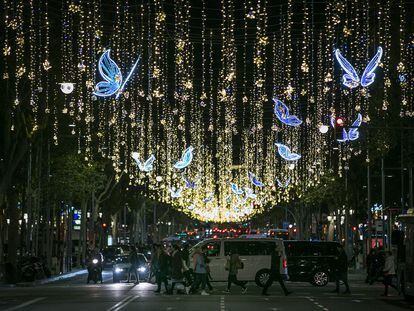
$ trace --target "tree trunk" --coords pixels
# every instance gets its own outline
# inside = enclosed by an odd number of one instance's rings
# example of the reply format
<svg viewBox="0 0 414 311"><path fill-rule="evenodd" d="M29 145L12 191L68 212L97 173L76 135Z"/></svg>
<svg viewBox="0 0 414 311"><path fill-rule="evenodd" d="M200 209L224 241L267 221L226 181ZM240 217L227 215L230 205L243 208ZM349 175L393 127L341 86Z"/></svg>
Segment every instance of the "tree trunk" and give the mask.
<svg viewBox="0 0 414 311"><path fill-rule="evenodd" d="M111 226L112 238L113 244L118 244L117 241L117 223L118 213L114 213L116 214L111 215Z"/></svg>
<svg viewBox="0 0 414 311"><path fill-rule="evenodd" d="M12 274L12 282L15 282L17 279L17 251L19 239L19 213L17 207L17 196L15 192L11 192L8 196L8 207L10 222L8 229L8 248L7 261L12 269L13 273Z"/></svg>
<svg viewBox="0 0 414 311"><path fill-rule="evenodd" d="M81 251L79 253L79 259L78 264L84 266L85 261L86 257L87 245L87 221L86 223L87 217L87 202L86 198L84 198L81 203L81 219L80 240L80 244L79 246Z"/></svg>

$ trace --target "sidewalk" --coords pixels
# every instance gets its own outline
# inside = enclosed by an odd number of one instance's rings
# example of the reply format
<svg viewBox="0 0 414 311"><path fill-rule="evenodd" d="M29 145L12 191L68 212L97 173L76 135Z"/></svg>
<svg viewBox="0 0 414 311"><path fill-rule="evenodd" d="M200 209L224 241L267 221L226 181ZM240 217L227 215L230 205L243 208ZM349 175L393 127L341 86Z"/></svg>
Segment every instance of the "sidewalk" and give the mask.
<svg viewBox="0 0 414 311"><path fill-rule="evenodd" d="M87 273L87 269L73 269L71 272L65 273L58 275L52 276L49 278L42 279L33 281L34 282L19 282L15 284L0 283L0 287L28 287L47 284L66 279L70 278Z"/></svg>

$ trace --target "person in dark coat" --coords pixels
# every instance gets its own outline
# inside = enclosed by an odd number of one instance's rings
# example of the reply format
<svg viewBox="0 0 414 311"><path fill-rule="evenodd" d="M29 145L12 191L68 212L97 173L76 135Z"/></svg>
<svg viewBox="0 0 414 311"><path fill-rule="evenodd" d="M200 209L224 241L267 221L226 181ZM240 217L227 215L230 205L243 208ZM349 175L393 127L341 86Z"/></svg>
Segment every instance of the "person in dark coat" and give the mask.
<svg viewBox="0 0 414 311"><path fill-rule="evenodd" d="M134 275L135 279L135 284L139 284L139 279L137 271L139 263L138 256L135 246L134 248L133 246L131 252L129 256L129 260L131 265L128 272L128 277L127 282L129 283L131 279L131 275Z"/></svg>
<svg viewBox="0 0 414 311"><path fill-rule="evenodd" d="M184 279L183 272L183 260L180 248L177 244L173 244L173 251L171 255L171 274L172 284L170 293L173 294L173 289L174 291L175 284L182 284L186 286Z"/></svg>
<svg viewBox="0 0 414 311"><path fill-rule="evenodd" d="M246 283L246 282L239 281L237 278L238 270L240 269L244 269L243 264L239 257L240 256L236 253L232 253L226 264L226 270L228 270L228 281L227 286L226 293L230 293L230 289L232 283L241 287L242 289L242 293L245 294L247 290Z"/></svg>
<svg viewBox="0 0 414 311"><path fill-rule="evenodd" d="M267 291L269 287L273 284L274 281L278 281L283 291L286 296L291 294L292 292L288 291L285 285L282 277L280 273L281 255L282 255L277 245L276 246L272 251L271 254L271 260L270 273L268 281L266 283L263 288L262 295L268 295Z"/></svg>
<svg viewBox="0 0 414 311"><path fill-rule="evenodd" d="M339 285L342 280L346 288L344 294L351 294L348 282L348 260L347 256L343 247L338 247L338 252L339 252L335 265L335 271L336 287L334 291L332 292L339 293L340 286Z"/></svg>
<svg viewBox="0 0 414 311"><path fill-rule="evenodd" d="M163 247L161 245L158 262L159 268L158 267L157 288L156 293L160 293L162 283L164 283L166 293L169 293L168 286L168 276L171 259L169 255Z"/></svg>

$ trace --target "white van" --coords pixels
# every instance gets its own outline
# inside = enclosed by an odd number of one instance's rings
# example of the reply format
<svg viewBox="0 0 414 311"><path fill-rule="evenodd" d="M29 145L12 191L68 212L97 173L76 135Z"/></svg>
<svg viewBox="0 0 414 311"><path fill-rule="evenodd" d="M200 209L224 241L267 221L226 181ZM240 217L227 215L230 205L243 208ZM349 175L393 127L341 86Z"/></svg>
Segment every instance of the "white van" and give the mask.
<svg viewBox="0 0 414 311"><path fill-rule="evenodd" d="M243 238L237 238L231 239L226 238L222 239L207 239L198 243L192 250L196 248L203 248L207 249L211 277L213 281L227 281L228 273L225 269L225 265L230 253L238 253L245 267L239 270L237 276L238 280L245 281L255 281L258 286L263 287L269 277L271 258L270 253L277 246L282 253L280 264L280 273L284 279L288 279L287 262L283 241L282 239L256 238L251 239Z"/></svg>

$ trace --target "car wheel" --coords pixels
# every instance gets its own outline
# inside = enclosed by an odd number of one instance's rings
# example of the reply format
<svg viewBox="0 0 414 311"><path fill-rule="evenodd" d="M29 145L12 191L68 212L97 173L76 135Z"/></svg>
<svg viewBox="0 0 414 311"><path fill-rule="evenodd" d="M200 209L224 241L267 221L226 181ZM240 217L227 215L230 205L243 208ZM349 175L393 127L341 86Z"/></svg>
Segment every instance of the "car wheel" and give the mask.
<svg viewBox="0 0 414 311"><path fill-rule="evenodd" d="M313 276L312 284L318 287L322 287L327 285L329 281L329 278L327 273L323 271L317 271Z"/></svg>
<svg viewBox="0 0 414 311"><path fill-rule="evenodd" d="M264 287L264 286L268 280L270 276L270 270L268 269L260 269L256 274L255 279L256 285L260 287Z"/></svg>

